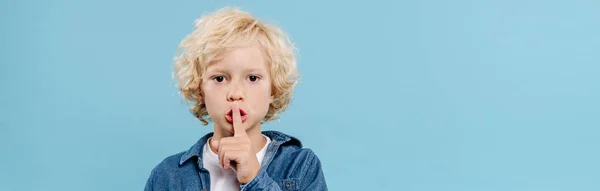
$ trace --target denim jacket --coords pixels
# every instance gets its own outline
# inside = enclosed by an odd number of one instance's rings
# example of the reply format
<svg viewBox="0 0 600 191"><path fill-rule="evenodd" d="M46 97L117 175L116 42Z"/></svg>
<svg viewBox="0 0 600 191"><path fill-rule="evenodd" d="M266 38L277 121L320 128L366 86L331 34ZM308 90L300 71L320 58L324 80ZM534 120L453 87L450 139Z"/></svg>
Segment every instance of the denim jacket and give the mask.
<svg viewBox="0 0 600 191"><path fill-rule="evenodd" d="M326 184L319 159L310 149L304 148L299 140L283 133L275 131L264 131L263 134L271 138L271 142L268 146L259 172L253 180L246 184L240 186L240 190L327 190ZM212 137L213 133L209 133L203 137L188 150L168 157L156 166L152 171L146 185L145 190L192 190L205 191L210 190L210 176L208 170L203 167L202 155L203 147L208 138Z"/></svg>

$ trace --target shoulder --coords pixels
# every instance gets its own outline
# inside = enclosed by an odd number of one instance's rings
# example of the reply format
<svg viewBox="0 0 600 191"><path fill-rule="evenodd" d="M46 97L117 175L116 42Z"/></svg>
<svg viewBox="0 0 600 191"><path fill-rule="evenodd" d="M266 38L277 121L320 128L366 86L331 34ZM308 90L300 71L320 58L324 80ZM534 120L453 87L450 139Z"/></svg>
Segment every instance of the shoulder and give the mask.
<svg viewBox="0 0 600 191"><path fill-rule="evenodd" d="M289 144L282 144L280 147L278 152L282 154L287 155L294 156L294 158L311 158L316 156L312 149L303 147L297 145Z"/></svg>
<svg viewBox="0 0 600 191"><path fill-rule="evenodd" d="M151 173L151 178L155 180L165 178L174 175L170 173L172 173L177 171L182 167L179 163L182 156L185 152L182 152L169 156L165 158L159 163L154 167Z"/></svg>
<svg viewBox="0 0 600 191"><path fill-rule="evenodd" d="M276 153L270 166L311 166L315 165L319 163L319 159L315 153L310 148L306 148L302 146L302 142L298 139L292 136L276 131L269 131L264 133L273 139L279 142L279 146Z"/></svg>
<svg viewBox="0 0 600 191"><path fill-rule="evenodd" d="M275 155L269 165L270 175L286 177L300 177L306 174L306 173L315 169L320 169L321 167L320 161L316 154L309 148L303 147L299 139L283 133L275 131L265 132L265 134L268 135L279 143Z"/></svg>
<svg viewBox="0 0 600 191"><path fill-rule="evenodd" d="M282 163L286 163L286 162L292 165L304 164L302 165L304 166L309 166L314 164L314 163L319 161L319 160L316 154L309 148L303 148L293 145L282 145L279 149L277 154L273 162L277 161L281 161Z"/></svg>
<svg viewBox="0 0 600 191"><path fill-rule="evenodd" d="M271 138L276 145L278 145L277 156L281 156L281 155L292 158L310 159L317 156L311 149L303 147L302 142L297 138L287 134L277 131L264 131L263 133Z"/></svg>
<svg viewBox="0 0 600 191"><path fill-rule="evenodd" d="M154 167L149 178L147 182L146 188L152 188L153 190L157 190L174 189L178 188L182 185L197 185L197 180L198 175L197 170L197 164L191 160L184 163L180 165L180 161L185 152L181 152L167 157Z"/></svg>
<svg viewBox="0 0 600 191"><path fill-rule="evenodd" d="M174 154L165 158L159 163L154 167L153 172L158 172L167 171L171 169L179 168L179 166L180 160L183 155L186 152L184 151L183 151L176 154Z"/></svg>
<svg viewBox="0 0 600 191"><path fill-rule="evenodd" d="M200 139L187 150L169 156L165 158L158 164L154 167L151 173L149 182L150 181L165 183L182 182L194 181L193 178L198 176L198 172L199 168L198 163L199 157L202 155L201 150L208 137L212 136L212 133L208 133Z"/></svg>
<svg viewBox="0 0 600 191"><path fill-rule="evenodd" d="M172 155L165 158L153 169L153 173L169 172L173 172L185 170L196 170L197 166L197 160L201 156L202 152L202 148L207 139L213 134L209 133L202 137L194 144L187 150Z"/></svg>

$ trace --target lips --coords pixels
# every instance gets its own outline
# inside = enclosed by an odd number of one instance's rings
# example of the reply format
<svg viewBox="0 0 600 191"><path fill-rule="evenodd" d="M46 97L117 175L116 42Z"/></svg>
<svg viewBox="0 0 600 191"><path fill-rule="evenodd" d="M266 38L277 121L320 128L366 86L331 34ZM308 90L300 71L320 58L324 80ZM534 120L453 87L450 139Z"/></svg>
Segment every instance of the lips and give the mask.
<svg viewBox="0 0 600 191"><path fill-rule="evenodd" d="M225 116L228 122L233 123L233 117L232 112L234 111L230 110L226 113L226 116ZM247 113L242 109L240 109L240 113L242 122L246 122L245 121L247 117Z"/></svg>

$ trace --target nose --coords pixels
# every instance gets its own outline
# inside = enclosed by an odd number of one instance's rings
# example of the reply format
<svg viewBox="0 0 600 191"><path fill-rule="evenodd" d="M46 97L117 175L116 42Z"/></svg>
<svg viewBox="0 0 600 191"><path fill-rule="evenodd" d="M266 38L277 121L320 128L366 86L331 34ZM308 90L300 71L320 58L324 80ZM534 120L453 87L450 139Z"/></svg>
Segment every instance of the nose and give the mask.
<svg viewBox="0 0 600 191"><path fill-rule="evenodd" d="M232 83L227 96L227 100L230 102L239 101L243 101L244 99L244 90L242 86L237 83Z"/></svg>

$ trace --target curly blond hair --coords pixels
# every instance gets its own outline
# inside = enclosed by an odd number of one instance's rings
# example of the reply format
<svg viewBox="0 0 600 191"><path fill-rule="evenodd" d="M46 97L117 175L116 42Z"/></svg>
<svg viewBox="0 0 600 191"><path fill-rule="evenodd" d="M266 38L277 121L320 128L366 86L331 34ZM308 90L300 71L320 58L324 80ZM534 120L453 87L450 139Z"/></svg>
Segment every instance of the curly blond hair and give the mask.
<svg viewBox="0 0 600 191"><path fill-rule="evenodd" d="M190 112L205 125L211 120L203 100L202 77L210 64L220 60L225 52L240 46L246 46L253 42L258 42L263 49L271 78L271 90L274 100L270 105L266 115L260 123L264 123L278 118L277 114L283 113L291 102L294 87L298 80L298 76L296 68L295 48L285 33L280 29L274 26L262 23L250 14L237 8L226 7L208 15L203 16L195 21L193 32L182 40L178 48L178 55L174 61L173 77L176 78L180 94L188 105L191 105Z"/></svg>

